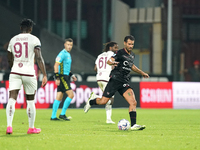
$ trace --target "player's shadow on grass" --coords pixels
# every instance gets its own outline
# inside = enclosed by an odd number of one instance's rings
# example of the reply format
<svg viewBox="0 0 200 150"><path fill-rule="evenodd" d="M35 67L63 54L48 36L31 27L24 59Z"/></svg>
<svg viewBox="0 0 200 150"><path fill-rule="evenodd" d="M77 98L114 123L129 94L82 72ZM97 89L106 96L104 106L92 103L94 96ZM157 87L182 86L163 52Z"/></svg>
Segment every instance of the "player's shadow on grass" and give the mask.
<svg viewBox="0 0 200 150"><path fill-rule="evenodd" d="M3 139L4 137L13 138L23 137L30 136L30 134L24 133L19 135L19 134L14 135L16 134L8 134L1 132L0 135L1 133L0 138L2 137Z"/></svg>

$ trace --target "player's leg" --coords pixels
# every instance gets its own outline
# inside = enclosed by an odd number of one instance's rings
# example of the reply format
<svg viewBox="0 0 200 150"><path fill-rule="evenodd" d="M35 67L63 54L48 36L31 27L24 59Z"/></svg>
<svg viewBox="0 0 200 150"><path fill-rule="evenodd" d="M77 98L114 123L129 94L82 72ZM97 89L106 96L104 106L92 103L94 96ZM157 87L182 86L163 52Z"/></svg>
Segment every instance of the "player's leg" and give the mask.
<svg viewBox="0 0 200 150"><path fill-rule="evenodd" d="M60 78L61 81L63 85L63 89L66 93L68 96L65 100L63 104L62 111L60 115L59 114L59 118L65 120L65 121L69 121L70 119L67 118L65 114L66 114L66 111L70 104L70 103L72 100L74 96L73 90L71 88L70 84L70 80L69 76L64 76Z"/></svg>
<svg viewBox="0 0 200 150"><path fill-rule="evenodd" d="M111 118L112 114L112 105L114 101L114 96L111 98L110 99L106 104L105 106L106 114L106 123L113 124L115 124L115 122L113 122ZM102 91L103 92L104 91L107 84L107 82L102 81L98 81L97 83Z"/></svg>
<svg viewBox="0 0 200 150"><path fill-rule="evenodd" d="M62 101L63 95L63 91L62 93L59 89L59 86L58 85L57 92L56 99L55 99L53 104L52 111L51 120L55 120L56 121L61 119L58 119L56 115L57 113L57 111L59 107L60 103Z"/></svg>
<svg viewBox="0 0 200 150"><path fill-rule="evenodd" d="M103 93L103 96L101 98L97 96L94 92L92 92L87 102L86 101L86 105L84 107L84 112L87 113L91 107L91 105L105 105L109 100L115 93L115 92L118 88L118 86L115 86L115 82L113 80L109 80L109 81Z"/></svg>
<svg viewBox="0 0 200 150"><path fill-rule="evenodd" d="M145 129L145 126L144 125L140 126L142 125L137 125L136 123L136 119L137 115L136 110L137 102L135 98L135 95L132 89L130 88L128 88L123 94L123 96L129 104L129 113L131 124L131 130L141 130Z"/></svg>
<svg viewBox="0 0 200 150"><path fill-rule="evenodd" d="M27 113L29 125L29 130L28 128L27 134L37 134L41 132L41 129L39 128L35 128L34 126L36 115L36 111L34 99L37 88L37 80L35 76L34 77L22 76L22 80L24 88L26 94L27 106Z"/></svg>
<svg viewBox="0 0 200 150"><path fill-rule="evenodd" d="M67 92L66 90L66 94L69 96L65 99L63 106L62 111L59 117L60 118L64 120L69 121L70 119L71 118L67 118L66 115L65 115L68 108L74 96L73 90L68 90Z"/></svg>
<svg viewBox="0 0 200 150"><path fill-rule="evenodd" d="M113 122L111 118L112 114L112 105L114 100L114 96L111 98L110 99L106 104L105 106L106 114L106 123L111 124L115 124L115 122ZM109 103L110 102L112 103Z"/></svg>
<svg viewBox="0 0 200 150"><path fill-rule="evenodd" d="M12 129L12 123L14 115L15 109L15 105L19 91L21 88L22 83L21 78L19 75L11 74L10 73L9 80L9 98L6 108L7 124L7 129L6 134L12 134L13 130Z"/></svg>

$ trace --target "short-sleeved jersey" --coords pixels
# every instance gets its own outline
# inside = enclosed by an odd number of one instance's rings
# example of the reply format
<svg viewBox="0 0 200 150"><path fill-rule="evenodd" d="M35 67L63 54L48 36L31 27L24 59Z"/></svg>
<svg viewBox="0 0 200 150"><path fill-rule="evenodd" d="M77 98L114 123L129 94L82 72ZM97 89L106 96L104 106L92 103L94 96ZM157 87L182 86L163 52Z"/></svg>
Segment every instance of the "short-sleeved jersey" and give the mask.
<svg viewBox="0 0 200 150"><path fill-rule="evenodd" d="M117 80L123 82L127 82L125 83L129 82L130 78L130 74L129 74L134 63L135 54L131 52L131 54L129 54L124 50L126 49L121 49L117 51L117 53L112 56L114 58L116 62L120 62L119 63L111 72L110 77Z"/></svg>
<svg viewBox="0 0 200 150"><path fill-rule="evenodd" d="M107 62L111 57L114 53L115 52L109 51L108 52L104 52L100 54L97 58L95 62L97 69L97 73L96 77L97 81L109 81L109 76L112 69L112 66L108 65Z"/></svg>
<svg viewBox="0 0 200 150"><path fill-rule="evenodd" d="M35 47L41 47L41 43L39 39L35 36L31 34L27 33L22 33L15 36L10 40L8 48L8 51L12 53L14 57L14 60L13 65L11 71L11 73L15 73L23 75L35 75L34 65L34 61L35 53L34 51Z"/></svg>
<svg viewBox="0 0 200 150"><path fill-rule="evenodd" d="M56 59L56 63L57 61L60 65L59 66L59 71L58 73L62 75L69 75L71 69L71 65L72 61L70 53L64 49L57 55Z"/></svg>

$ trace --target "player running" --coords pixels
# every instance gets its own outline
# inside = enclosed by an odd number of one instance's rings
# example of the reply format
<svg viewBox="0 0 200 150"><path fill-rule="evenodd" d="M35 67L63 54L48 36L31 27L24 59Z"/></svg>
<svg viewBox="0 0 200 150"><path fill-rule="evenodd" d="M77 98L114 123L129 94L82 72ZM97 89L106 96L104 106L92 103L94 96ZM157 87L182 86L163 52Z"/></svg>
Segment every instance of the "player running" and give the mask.
<svg viewBox="0 0 200 150"><path fill-rule="evenodd" d="M131 124L131 130L141 130L145 129L145 125L137 125L136 122L136 108L137 102L133 91L129 84L130 76L130 74L131 70L142 75L143 77L148 78L149 76L148 74L139 69L134 65L134 61L135 55L132 51L134 45L135 39L133 36L129 35L124 38L124 48L119 50L116 54L116 55L113 56L106 62L110 65L116 66L111 72L110 79L103 93L103 94L102 98L98 98L94 93L91 93L90 97L84 107L84 112L87 113L91 106L92 105L105 105L109 100L115 93L117 90L121 96L122 95L129 104L129 113Z"/></svg>
<svg viewBox="0 0 200 150"><path fill-rule="evenodd" d="M95 62L95 66L94 69L97 73L96 77L97 81L97 83L101 89L103 92L109 80L109 76L112 69L112 66L111 66L107 64L107 60L118 50L118 46L116 42L107 42L105 46L104 52L100 54L97 58ZM115 124L115 122L113 122L111 118L112 112L112 105L114 101L114 96L112 96L108 102L107 102L105 107L106 111L106 123L111 124Z"/></svg>
<svg viewBox="0 0 200 150"><path fill-rule="evenodd" d="M36 58L36 60L41 70L43 75L42 84L43 88L45 86L47 82L47 78L45 66L43 58L41 52L41 44L39 39L35 36L31 34L34 23L31 19L23 19L20 24L21 33L15 36L10 40L8 48L8 59L11 70L9 78L9 98L6 109L7 121L7 129L6 134L12 134L13 132L12 123L15 110L15 105L17 97L22 85L23 85L26 94L27 108L27 112L29 124L29 128L27 132L27 134L37 134L41 132L41 129L37 128L34 127L34 125L36 114L36 110L34 100L35 93L37 88L37 81L34 68L34 58Z"/></svg>

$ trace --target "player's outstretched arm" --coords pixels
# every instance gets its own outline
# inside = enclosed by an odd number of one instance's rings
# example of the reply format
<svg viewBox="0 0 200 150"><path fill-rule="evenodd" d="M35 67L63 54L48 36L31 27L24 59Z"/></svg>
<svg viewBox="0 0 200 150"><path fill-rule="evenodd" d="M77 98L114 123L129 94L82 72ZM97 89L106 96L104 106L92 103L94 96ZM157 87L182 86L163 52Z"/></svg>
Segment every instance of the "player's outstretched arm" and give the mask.
<svg viewBox="0 0 200 150"><path fill-rule="evenodd" d="M115 66L117 66L119 62L116 62L114 58L112 56L107 62L107 64Z"/></svg>
<svg viewBox="0 0 200 150"><path fill-rule="evenodd" d="M39 67L43 75L42 83L42 87L44 87L46 85L47 81L47 77L45 65L41 52L41 49L38 47L34 49L35 53L35 57Z"/></svg>
<svg viewBox="0 0 200 150"><path fill-rule="evenodd" d="M131 69L135 72L142 75L144 78L149 78L149 75L138 68L133 64L132 68Z"/></svg>

